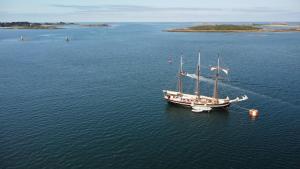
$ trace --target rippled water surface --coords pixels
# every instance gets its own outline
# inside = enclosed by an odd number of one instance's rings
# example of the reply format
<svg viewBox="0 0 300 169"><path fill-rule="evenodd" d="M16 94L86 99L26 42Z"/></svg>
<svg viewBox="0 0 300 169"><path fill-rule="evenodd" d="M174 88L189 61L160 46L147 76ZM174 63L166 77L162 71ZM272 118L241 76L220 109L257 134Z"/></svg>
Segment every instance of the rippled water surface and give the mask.
<svg viewBox="0 0 300 169"><path fill-rule="evenodd" d="M300 86L300 33L171 33L161 31L169 28L186 25L186 23L119 23L107 28L95 28L71 27L67 29L49 30L0 30L0 168L100 168L129 169L226 168L299 168L300 150ZM247 94L249 100L238 105L247 108L257 108L260 112L258 119L249 119L247 112L234 105L227 111L213 111L209 113L193 113L189 109L168 105L162 98L162 89L176 89L176 74L178 70L179 56L183 53L185 71L194 72L198 50L201 50L202 73L207 76L211 76L208 67L216 63L217 54L220 53L222 66L230 68L230 74L225 84L220 87L222 97L233 97ZM212 84L208 82L201 82L202 94L212 95ZM191 79L184 79L184 88L185 92L192 92L195 84ZM64 39L67 35L72 39L68 44ZM168 57L173 58L173 64L168 64ZM17 40L22 34L24 41Z"/></svg>

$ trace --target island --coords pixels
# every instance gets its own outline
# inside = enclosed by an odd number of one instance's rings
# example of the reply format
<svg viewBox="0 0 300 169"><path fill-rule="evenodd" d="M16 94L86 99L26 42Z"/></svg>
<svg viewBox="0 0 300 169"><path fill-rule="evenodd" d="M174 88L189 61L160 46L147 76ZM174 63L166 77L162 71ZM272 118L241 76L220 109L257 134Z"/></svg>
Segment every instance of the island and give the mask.
<svg viewBox="0 0 300 169"><path fill-rule="evenodd" d="M79 26L86 27L110 27L110 25L105 23L98 23L96 24L82 24Z"/></svg>
<svg viewBox="0 0 300 169"><path fill-rule="evenodd" d="M261 25L254 25L256 24L250 25L241 25L223 24L218 24L214 25L198 25L185 28L178 28L165 30L165 31L170 32L300 32L300 27L293 28L279 29L269 29L271 28L266 29Z"/></svg>
<svg viewBox="0 0 300 169"><path fill-rule="evenodd" d="M63 22L51 23L45 22L47 23L40 23L22 22L0 22L0 28L13 29L58 29L63 28L60 26L67 25L71 25L76 23L67 23Z"/></svg>

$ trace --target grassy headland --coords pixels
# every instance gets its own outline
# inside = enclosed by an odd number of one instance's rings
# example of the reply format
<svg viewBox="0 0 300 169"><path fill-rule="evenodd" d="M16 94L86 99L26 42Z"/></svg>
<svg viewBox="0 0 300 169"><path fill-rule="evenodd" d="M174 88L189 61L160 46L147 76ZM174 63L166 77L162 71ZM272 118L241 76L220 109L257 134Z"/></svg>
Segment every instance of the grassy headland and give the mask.
<svg viewBox="0 0 300 169"><path fill-rule="evenodd" d="M256 32L261 30L261 28L249 25L196 25L198 26L194 26L185 28L174 29L166 30L169 32Z"/></svg>
<svg viewBox="0 0 300 169"><path fill-rule="evenodd" d="M287 29L265 29L262 27L258 25L236 25L228 24L230 25L224 24L220 24L222 25L201 25L193 26L185 28L178 28L166 30L168 32L289 32L293 31L295 32L299 32L300 30L299 28Z"/></svg>

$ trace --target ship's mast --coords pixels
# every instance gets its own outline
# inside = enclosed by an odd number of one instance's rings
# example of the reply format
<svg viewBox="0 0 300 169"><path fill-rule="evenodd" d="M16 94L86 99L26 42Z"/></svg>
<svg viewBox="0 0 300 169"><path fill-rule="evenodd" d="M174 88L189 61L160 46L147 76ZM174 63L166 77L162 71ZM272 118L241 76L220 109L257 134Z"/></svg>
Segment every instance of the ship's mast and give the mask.
<svg viewBox="0 0 300 169"><path fill-rule="evenodd" d="M213 97L216 101L217 103L219 98L218 93L218 80L220 79L220 75L221 71L225 73L227 76L228 74L228 69L227 69L220 67L220 63L219 54L218 55L218 59L217 66L211 67L211 71L216 71L216 74L214 78L215 78L214 85L214 90Z"/></svg>
<svg viewBox="0 0 300 169"><path fill-rule="evenodd" d="M216 71L216 73L214 85L214 89L213 98L215 98L218 102L218 83L219 75L220 71L219 73L220 68L219 63L219 55L218 57L218 61Z"/></svg>
<svg viewBox="0 0 300 169"><path fill-rule="evenodd" d="M180 67L178 75L178 92L181 93L183 92L182 78L183 70L183 64L182 57L181 55L180 63Z"/></svg>
<svg viewBox="0 0 300 169"><path fill-rule="evenodd" d="M195 93L199 99L200 97L200 51L198 54L198 62L196 72L196 86Z"/></svg>

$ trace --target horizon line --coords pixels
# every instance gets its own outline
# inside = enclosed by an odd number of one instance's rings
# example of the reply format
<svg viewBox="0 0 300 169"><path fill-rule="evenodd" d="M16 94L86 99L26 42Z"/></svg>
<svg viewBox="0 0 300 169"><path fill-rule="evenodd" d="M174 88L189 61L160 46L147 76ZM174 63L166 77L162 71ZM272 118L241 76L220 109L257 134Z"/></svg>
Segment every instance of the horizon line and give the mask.
<svg viewBox="0 0 300 169"><path fill-rule="evenodd" d="M135 23L150 23L148 22L157 23L191 23L198 22L207 23L216 22L231 23L235 22L244 23L251 23L255 22L257 23L262 22L279 23L283 22L294 23L300 22L300 20L298 21L61 21L63 20L57 21L34 21L24 20L6 21L1 21L0 19L0 22L22 22L39 23L46 23L44 22L51 23L56 23L60 22L69 23L82 23L86 22L88 23L92 22L107 23L126 23L130 22Z"/></svg>

